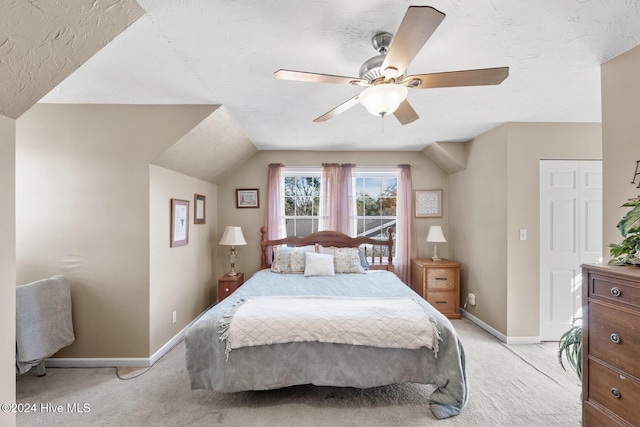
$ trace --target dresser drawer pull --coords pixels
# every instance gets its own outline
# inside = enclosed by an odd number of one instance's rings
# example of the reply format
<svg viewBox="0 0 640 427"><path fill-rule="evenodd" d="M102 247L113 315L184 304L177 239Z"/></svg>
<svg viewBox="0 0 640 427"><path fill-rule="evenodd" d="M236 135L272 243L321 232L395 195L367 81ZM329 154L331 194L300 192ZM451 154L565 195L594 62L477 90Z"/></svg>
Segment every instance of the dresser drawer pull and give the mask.
<svg viewBox="0 0 640 427"><path fill-rule="evenodd" d="M621 340L619 335L616 333L612 333L610 336L611 341L616 344L620 344Z"/></svg>
<svg viewBox="0 0 640 427"><path fill-rule="evenodd" d="M611 393L614 398L619 399L621 398L621 394L619 390L618 389L614 387L615 388L611 388Z"/></svg>
<svg viewBox="0 0 640 427"><path fill-rule="evenodd" d="M620 297L622 293L620 289L618 287L615 287L611 288L611 294L615 297Z"/></svg>

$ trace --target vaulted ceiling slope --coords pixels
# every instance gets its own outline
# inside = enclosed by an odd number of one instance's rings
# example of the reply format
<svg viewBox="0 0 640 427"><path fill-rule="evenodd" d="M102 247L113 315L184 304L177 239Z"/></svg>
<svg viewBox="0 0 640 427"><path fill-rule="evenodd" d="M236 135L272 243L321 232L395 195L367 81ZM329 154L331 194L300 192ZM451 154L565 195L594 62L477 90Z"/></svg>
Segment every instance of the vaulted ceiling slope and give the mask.
<svg viewBox="0 0 640 427"><path fill-rule="evenodd" d="M255 154L256 148L237 125L224 106L219 106L216 110L152 162L153 164L212 183L217 183L224 179L236 166Z"/></svg>
<svg viewBox="0 0 640 427"><path fill-rule="evenodd" d="M50 103L221 104L259 150L420 150L436 141L465 141L507 121L600 122L600 64L640 44L640 2L628 0L533 0L529 1L471 0L397 1L379 0L137 0L147 13L91 58L40 101ZM360 104L322 124L311 121L360 92L362 87L277 80L272 74L280 68L357 77L362 63L376 54L369 40L378 31L396 32L409 5L432 6L447 16L410 64L409 74L508 66L511 75L499 86L488 86L411 90L408 99L421 119L402 127L394 117L381 118L370 115ZM23 25L31 16L15 16L16 25Z"/></svg>

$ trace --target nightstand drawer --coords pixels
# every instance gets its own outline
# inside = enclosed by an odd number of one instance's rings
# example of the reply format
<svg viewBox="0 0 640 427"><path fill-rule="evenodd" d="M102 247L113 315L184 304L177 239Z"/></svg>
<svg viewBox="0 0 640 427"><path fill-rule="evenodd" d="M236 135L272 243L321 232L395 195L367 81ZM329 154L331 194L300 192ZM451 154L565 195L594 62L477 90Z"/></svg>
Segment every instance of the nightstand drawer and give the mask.
<svg viewBox="0 0 640 427"><path fill-rule="evenodd" d="M456 313L455 300L454 302L455 293L451 292L444 292L430 291L427 296L427 301L439 311L444 314L449 314Z"/></svg>
<svg viewBox="0 0 640 427"><path fill-rule="evenodd" d="M455 288L456 284L455 270L450 268L434 268L428 269L427 276L427 289L434 289L451 290Z"/></svg>
<svg viewBox="0 0 640 427"><path fill-rule="evenodd" d="M411 280L411 285L412 289L448 318L453 319L460 319L461 317L459 310L460 280L460 263L446 259L435 261L431 259L418 259L412 259Z"/></svg>
<svg viewBox="0 0 640 427"><path fill-rule="evenodd" d="M225 275L220 278L218 284L218 302L223 300L230 295L241 286L243 285L244 281L244 273L239 273L235 276L231 276Z"/></svg>

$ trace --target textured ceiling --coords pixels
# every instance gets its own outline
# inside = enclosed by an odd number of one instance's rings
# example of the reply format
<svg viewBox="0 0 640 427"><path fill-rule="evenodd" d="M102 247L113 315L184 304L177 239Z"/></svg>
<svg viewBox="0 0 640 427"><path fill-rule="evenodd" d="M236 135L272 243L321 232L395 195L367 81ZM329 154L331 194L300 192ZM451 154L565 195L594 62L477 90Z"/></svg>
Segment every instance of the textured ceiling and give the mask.
<svg viewBox="0 0 640 427"><path fill-rule="evenodd" d="M640 44L640 7L637 1L627 0L434 0L429 2L376 0L137 0L146 13L41 100L54 103L221 104L258 149L349 150L419 150L435 141L465 141L502 123L514 121L555 121L600 122L600 64ZM402 127L393 116L383 119L370 115L360 104L323 124L311 121L361 91L359 87L276 80L272 73L281 68L357 77L361 63L376 54L369 42L376 31L395 32L409 5L429 5L447 14L445 19L411 64L408 72L414 74L502 66L510 66L510 76L499 86L411 90L408 98L421 119Z"/></svg>
<svg viewBox="0 0 640 427"><path fill-rule="evenodd" d="M0 115L16 119L35 104L42 97L144 13L140 6L133 0L123 0L119 2L97 0L93 1L79 0L49 1L0 0Z"/></svg>

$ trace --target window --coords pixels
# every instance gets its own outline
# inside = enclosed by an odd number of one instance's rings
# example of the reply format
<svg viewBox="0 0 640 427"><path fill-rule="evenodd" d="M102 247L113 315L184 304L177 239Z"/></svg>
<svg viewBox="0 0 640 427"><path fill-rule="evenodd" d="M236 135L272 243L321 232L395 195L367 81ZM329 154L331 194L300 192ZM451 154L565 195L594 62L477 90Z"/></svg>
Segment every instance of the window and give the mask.
<svg viewBox="0 0 640 427"><path fill-rule="evenodd" d="M396 228L396 205L398 176L396 168L356 168L354 175L354 202L356 206L357 235L378 239L387 239L386 230L390 227ZM321 199L321 168L285 168L283 172L284 218L287 236L305 236L318 230Z"/></svg>
<svg viewBox="0 0 640 427"><path fill-rule="evenodd" d="M320 199L321 169L295 169L287 168L283 171L284 199L284 218L287 236L304 236L318 231Z"/></svg>
<svg viewBox="0 0 640 427"><path fill-rule="evenodd" d="M364 236L374 238L385 238L387 227L395 227L396 223L397 174L395 170L393 172L377 170L379 171L356 171L355 184L355 189L357 220L357 232L358 236Z"/></svg>

